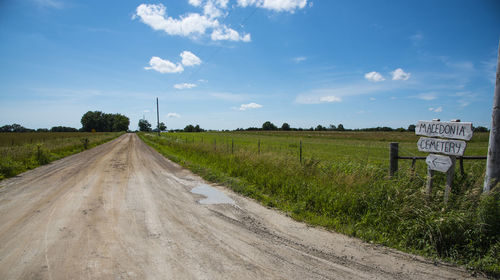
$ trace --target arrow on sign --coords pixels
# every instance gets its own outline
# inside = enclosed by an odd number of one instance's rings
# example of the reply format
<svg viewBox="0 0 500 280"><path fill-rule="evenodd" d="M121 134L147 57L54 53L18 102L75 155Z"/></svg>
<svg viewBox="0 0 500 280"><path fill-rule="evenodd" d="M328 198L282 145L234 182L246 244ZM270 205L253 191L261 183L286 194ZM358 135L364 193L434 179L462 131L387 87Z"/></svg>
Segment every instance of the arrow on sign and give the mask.
<svg viewBox="0 0 500 280"><path fill-rule="evenodd" d="M446 156L439 155L433 154L429 154L426 159L426 162L431 170L434 170L442 172L447 172L452 165L452 161L450 157Z"/></svg>

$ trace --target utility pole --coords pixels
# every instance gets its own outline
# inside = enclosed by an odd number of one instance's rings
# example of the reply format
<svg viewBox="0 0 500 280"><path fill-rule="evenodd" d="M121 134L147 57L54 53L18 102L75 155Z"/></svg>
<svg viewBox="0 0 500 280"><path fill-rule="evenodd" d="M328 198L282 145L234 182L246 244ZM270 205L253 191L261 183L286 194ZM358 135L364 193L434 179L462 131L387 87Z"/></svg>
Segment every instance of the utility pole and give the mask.
<svg viewBox="0 0 500 280"><path fill-rule="evenodd" d="M500 41L497 59L497 64L496 79L494 95L492 114L491 130L490 131L487 161L485 179L483 190L484 193L487 193L493 188L497 185L500 180Z"/></svg>
<svg viewBox="0 0 500 280"><path fill-rule="evenodd" d="M160 132L159 121L159 107L158 98L156 98L157 108L157 124L158 136L160 136Z"/></svg>

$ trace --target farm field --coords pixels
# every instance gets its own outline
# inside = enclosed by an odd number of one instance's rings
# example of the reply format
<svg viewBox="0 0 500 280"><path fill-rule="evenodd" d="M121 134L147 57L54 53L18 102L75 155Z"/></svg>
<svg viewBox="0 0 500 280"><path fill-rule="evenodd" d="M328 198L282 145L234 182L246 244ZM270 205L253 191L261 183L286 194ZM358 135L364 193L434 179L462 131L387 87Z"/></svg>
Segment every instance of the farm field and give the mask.
<svg viewBox="0 0 500 280"><path fill-rule="evenodd" d="M449 202L445 206L443 199L445 174L437 174L432 194L428 198L424 191L426 166L424 161L418 160L414 172L411 168L411 160L400 160L398 173L392 178L388 177L389 161L389 142L399 142L400 156L423 156L427 154L418 152L416 144L419 137L409 132L305 132L217 132L195 133L163 133L160 138L154 134L138 134L144 141L164 155L196 172L206 179L227 185L235 191L253 198L268 206L280 209L297 220L324 227L369 241L393 247L405 251L446 260L497 276L500 272L500 232L498 190L488 197L481 196L485 164L485 160L464 161L464 176L457 170ZM476 133L468 145L465 155L487 155L488 133ZM302 163L300 159L300 145L302 141Z"/></svg>
<svg viewBox="0 0 500 280"><path fill-rule="evenodd" d="M111 140L124 133L122 132L91 133L81 132L28 132L24 133L0 133L0 179L11 177L28 170L72 154L80 152L87 148L90 148Z"/></svg>

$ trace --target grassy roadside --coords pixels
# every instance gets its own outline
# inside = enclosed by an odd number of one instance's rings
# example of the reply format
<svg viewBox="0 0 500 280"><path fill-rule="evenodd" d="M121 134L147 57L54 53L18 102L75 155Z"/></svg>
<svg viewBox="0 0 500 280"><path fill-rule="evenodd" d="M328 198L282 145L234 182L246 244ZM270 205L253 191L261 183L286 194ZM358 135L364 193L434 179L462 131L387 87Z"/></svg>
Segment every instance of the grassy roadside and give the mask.
<svg viewBox="0 0 500 280"><path fill-rule="evenodd" d="M125 132L95 133L83 133L79 132L63 133L48 133L0 133L0 179L8 178L37 167L67 156L78 153L86 149L89 149L114 139Z"/></svg>
<svg viewBox="0 0 500 280"><path fill-rule="evenodd" d="M484 166L471 165L464 176L456 176L449 204L443 205L443 187L434 187L431 201L427 200L423 190L423 181L404 168L392 179L387 178L387 168L375 162L366 162L345 158L328 161L307 158L301 163L296 160L296 155L263 150L260 154L245 149L229 152L229 149L218 149L203 143L148 134L138 134L142 140L170 159L190 169L210 181L221 183L240 193L258 200L263 204L283 210L295 219L315 225L319 225L345 234L406 251L463 265L470 269L484 272L493 276L500 276L500 191L496 190L489 196L481 196ZM444 185L444 176L437 175L436 186Z"/></svg>

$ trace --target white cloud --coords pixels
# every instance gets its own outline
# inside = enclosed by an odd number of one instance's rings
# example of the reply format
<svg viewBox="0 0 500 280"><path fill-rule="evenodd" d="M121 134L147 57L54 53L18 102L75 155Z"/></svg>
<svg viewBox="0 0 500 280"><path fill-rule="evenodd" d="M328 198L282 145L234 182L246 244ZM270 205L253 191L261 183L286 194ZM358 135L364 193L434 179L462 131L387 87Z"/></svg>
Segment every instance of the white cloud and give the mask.
<svg viewBox="0 0 500 280"><path fill-rule="evenodd" d="M180 114L176 113L171 113L173 112L167 114L167 118L181 118Z"/></svg>
<svg viewBox="0 0 500 280"><path fill-rule="evenodd" d="M168 60L164 60L158 57L153 56L155 57L152 57L149 63L151 67L145 67L146 70L150 70L152 69L161 73L180 73L184 71L184 70L181 64L175 64L172 62Z"/></svg>
<svg viewBox="0 0 500 280"><path fill-rule="evenodd" d="M223 14L223 12L215 5L217 4L212 1L207 1L203 9L204 14L208 16L212 19L213 18L217 18L222 16Z"/></svg>
<svg viewBox="0 0 500 280"><path fill-rule="evenodd" d="M219 26L219 22L215 19L211 19L196 13L191 13L180 17L180 19L174 19L171 17L166 17L166 7L161 4L156 5L154 4L142 4L137 7L136 12L133 18L138 17L144 23L148 25L155 30L161 30L170 35L188 36L204 34L208 28L215 28Z"/></svg>
<svg viewBox="0 0 500 280"><path fill-rule="evenodd" d="M210 38L214 41L222 40L237 41L250 42L251 40L250 34L246 34L242 36L236 31L233 29L224 26L221 28L215 29L212 33Z"/></svg>
<svg viewBox="0 0 500 280"><path fill-rule="evenodd" d="M373 97L370 97L369 100L371 101L375 101L377 99Z"/></svg>
<svg viewBox="0 0 500 280"><path fill-rule="evenodd" d="M432 92L428 92L430 93L421 93L416 96L416 98L423 100L430 101L436 99L437 97L436 93Z"/></svg>
<svg viewBox="0 0 500 280"><path fill-rule="evenodd" d="M428 110L434 112L439 113L443 111L443 109L440 105L440 107L434 108L432 107L428 108Z"/></svg>
<svg viewBox="0 0 500 280"><path fill-rule="evenodd" d="M175 35L194 38L207 34L207 30L212 30L210 38L215 41L224 40L250 42L250 34L241 35L236 31L219 22L217 18L225 14L221 9L227 8L228 0L208 0L203 8L205 14L194 13L190 13L183 15L176 19L167 16L165 6L161 4L142 4L137 7L132 19L139 18L141 22L145 23L155 30L160 30L165 32L170 35ZM196 0L189 0L190 4L196 7L200 7L204 1Z"/></svg>
<svg viewBox="0 0 500 280"><path fill-rule="evenodd" d="M182 83L180 84L176 84L175 83L174 88L182 90L183 89L189 89L193 88L197 86L196 84L188 83Z"/></svg>
<svg viewBox="0 0 500 280"><path fill-rule="evenodd" d="M392 80L407 80L409 79L411 74L409 73L404 72L403 69L399 68L391 72L392 76Z"/></svg>
<svg viewBox="0 0 500 280"><path fill-rule="evenodd" d="M223 8L227 8L227 3L228 5L229 0L216 0L217 5Z"/></svg>
<svg viewBox="0 0 500 280"><path fill-rule="evenodd" d="M182 64L185 66L191 66L198 65L202 63L201 59L191 52L187 51L183 51L180 55L182 59Z"/></svg>
<svg viewBox="0 0 500 280"><path fill-rule="evenodd" d="M151 110L147 110L147 109L142 112L147 113L151 112L149 111Z"/></svg>
<svg viewBox="0 0 500 280"><path fill-rule="evenodd" d="M202 1L200 0L190 0L188 1L190 5L197 7L199 7L201 5Z"/></svg>
<svg viewBox="0 0 500 280"><path fill-rule="evenodd" d="M243 104L242 103L240 107L239 110L244 111L248 109L257 109L263 107L262 105L255 103L251 102L253 103Z"/></svg>
<svg viewBox="0 0 500 280"><path fill-rule="evenodd" d="M366 79L373 82L378 82L383 81L385 80L381 74L377 72L373 71L368 73L367 73L364 75L365 79Z"/></svg>
<svg viewBox="0 0 500 280"><path fill-rule="evenodd" d="M340 102L342 101L341 98L334 96L324 96L320 97L319 101L322 102L332 103L333 102Z"/></svg>
<svg viewBox="0 0 500 280"><path fill-rule="evenodd" d="M293 13L297 9L302 9L307 5L307 0L238 0L238 5L242 7L253 6L279 12L283 12L284 11Z"/></svg>
<svg viewBox="0 0 500 280"><path fill-rule="evenodd" d="M298 56L300 57L294 57L293 60L295 63L299 63L303 61L307 60L307 57L303 56Z"/></svg>

